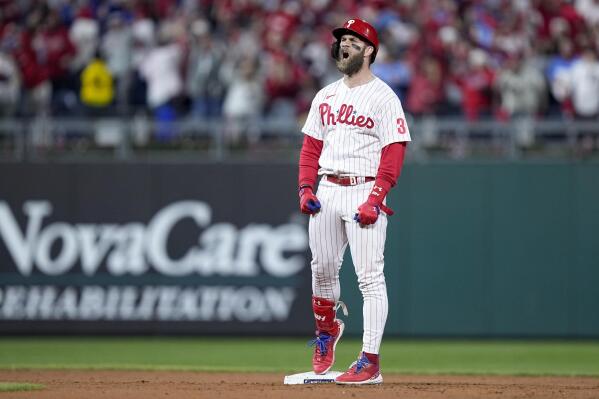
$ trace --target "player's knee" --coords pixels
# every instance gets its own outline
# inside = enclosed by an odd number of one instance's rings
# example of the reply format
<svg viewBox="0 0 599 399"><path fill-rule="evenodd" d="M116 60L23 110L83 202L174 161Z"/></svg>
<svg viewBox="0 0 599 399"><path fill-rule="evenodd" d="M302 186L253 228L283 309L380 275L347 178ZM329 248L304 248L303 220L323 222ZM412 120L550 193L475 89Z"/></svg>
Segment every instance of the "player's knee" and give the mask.
<svg viewBox="0 0 599 399"><path fill-rule="evenodd" d="M337 269L338 271L338 265L330 262L324 263L314 263L314 261L311 265L312 276L319 278L329 278L333 277L338 274Z"/></svg>
<svg viewBox="0 0 599 399"><path fill-rule="evenodd" d="M330 284L332 282L337 280L338 278L338 274L334 273L325 273L320 270L320 272L314 272L313 270L312 276L314 283L318 285Z"/></svg>
<svg viewBox="0 0 599 399"><path fill-rule="evenodd" d="M378 273L358 276L358 282L359 288L363 295L367 295L373 293L379 293L384 290L386 290L386 284L384 274L382 272Z"/></svg>

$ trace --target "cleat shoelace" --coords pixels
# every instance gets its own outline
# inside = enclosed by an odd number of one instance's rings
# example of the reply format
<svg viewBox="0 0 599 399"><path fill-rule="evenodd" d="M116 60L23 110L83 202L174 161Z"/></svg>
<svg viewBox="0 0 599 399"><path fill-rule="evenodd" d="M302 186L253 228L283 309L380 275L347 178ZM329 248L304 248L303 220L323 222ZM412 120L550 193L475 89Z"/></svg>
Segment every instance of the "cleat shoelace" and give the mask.
<svg viewBox="0 0 599 399"><path fill-rule="evenodd" d="M309 341L308 345L311 346L317 345L317 350L322 356L326 356L327 352L327 345L329 341L333 338L329 335L325 334L321 334L314 339L310 341Z"/></svg>
<svg viewBox="0 0 599 399"><path fill-rule="evenodd" d="M356 363L355 374L357 374L361 372L362 368L370 364L370 363L366 357L364 356L363 356L359 358Z"/></svg>

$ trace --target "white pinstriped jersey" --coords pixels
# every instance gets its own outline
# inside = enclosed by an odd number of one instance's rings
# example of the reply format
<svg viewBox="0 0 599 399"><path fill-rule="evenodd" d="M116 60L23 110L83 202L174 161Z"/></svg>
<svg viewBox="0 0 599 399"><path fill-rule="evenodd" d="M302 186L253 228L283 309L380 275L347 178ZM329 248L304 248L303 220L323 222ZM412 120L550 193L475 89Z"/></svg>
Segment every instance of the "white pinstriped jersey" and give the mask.
<svg viewBox="0 0 599 399"><path fill-rule="evenodd" d="M323 148L319 161L320 167L318 175L328 174L352 176L376 176L378 170L382 148L393 142L412 141L400 100L390 87L377 77L369 82L351 89L341 79L328 85L319 91L313 101L302 132L324 142Z"/></svg>

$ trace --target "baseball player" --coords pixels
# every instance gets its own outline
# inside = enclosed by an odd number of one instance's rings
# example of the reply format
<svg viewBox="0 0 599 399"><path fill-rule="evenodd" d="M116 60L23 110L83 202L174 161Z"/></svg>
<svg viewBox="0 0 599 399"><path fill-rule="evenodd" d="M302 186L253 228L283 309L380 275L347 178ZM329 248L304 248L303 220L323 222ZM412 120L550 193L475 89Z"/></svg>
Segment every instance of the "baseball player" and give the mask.
<svg viewBox="0 0 599 399"><path fill-rule="evenodd" d="M346 247L349 246L363 300L363 345L357 361L343 374L335 379L338 384L379 384L383 381L379 366L379 351L388 312L388 302L385 279L383 272L387 219L393 212L385 206L385 197L399 177L410 135L400 100L389 86L371 73L370 64L374 62L379 44L376 30L365 20L349 19L343 26L331 31L336 40L332 45L331 52L338 69L345 75L341 79L321 89L315 97L303 129L304 137L299 163L299 191L301 212L309 214L309 243L312 255L312 305L317 329L314 341L313 369L318 375L330 371L335 359L335 348L343 333L344 323L336 317L336 310L340 307L347 312L340 298L339 272ZM317 177L321 176L317 192L315 188Z"/></svg>

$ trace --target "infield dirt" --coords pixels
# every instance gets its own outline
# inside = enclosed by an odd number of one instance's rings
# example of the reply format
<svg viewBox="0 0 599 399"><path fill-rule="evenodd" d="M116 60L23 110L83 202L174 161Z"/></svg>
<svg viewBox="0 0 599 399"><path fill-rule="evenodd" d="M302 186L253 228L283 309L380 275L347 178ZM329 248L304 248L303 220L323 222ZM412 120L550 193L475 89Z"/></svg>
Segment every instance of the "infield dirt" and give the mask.
<svg viewBox="0 0 599 399"><path fill-rule="evenodd" d="M338 386L333 384L324 384L301 386L283 386L284 374L248 373L224 373L141 371L104 371L58 370L0 370L0 381L23 382L42 384L46 387L40 391L0 393L0 398L68 399L126 398L131 399L164 398L184 399L189 398L239 398L258 399L281 398L288 399L357 398L361 399L416 398L420 399L519 398L542 398L599 399L599 377L517 377L495 376L421 376L384 374L385 383L379 386L357 387Z"/></svg>

